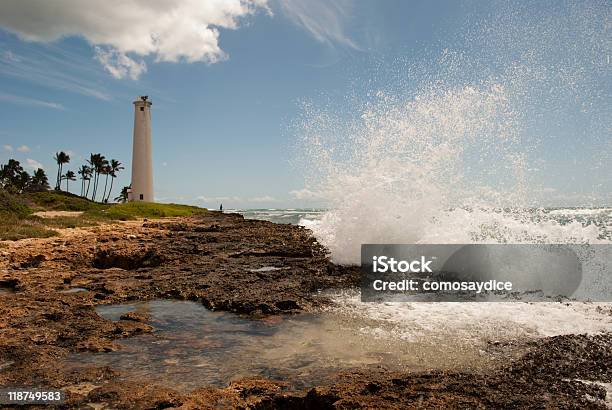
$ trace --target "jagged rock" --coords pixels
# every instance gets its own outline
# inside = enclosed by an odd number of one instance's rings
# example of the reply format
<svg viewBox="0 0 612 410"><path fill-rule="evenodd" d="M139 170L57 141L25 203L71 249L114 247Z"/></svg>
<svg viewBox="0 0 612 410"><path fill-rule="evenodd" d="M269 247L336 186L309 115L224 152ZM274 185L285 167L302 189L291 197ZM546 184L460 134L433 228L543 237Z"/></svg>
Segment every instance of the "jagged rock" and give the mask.
<svg viewBox="0 0 612 410"><path fill-rule="evenodd" d="M163 257L158 254L155 250L137 250L133 252L123 250L109 249L104 249L97 252L92 262L93 266L99 269L121 268L127 270L134 270L140 268L147 268L159 266L163 261Z"/></svg>
<svg viewBox="0 0 612 410"><path fill-rule="evenodd" d="M120 320L124 320L140 322L147 322L149 319L149 315L141 312L137 312L133 311L132 312L128 312L120 316Z"/></svg>
<svg viewBox="0 0 612 410"><path fill-rule="evenodd" d="M46 257L41 254L37 254L39 255L32 256L25 261L21 262L20 264L20 268L25 269L30 268L34 268L39 267L42 263L42 262L46 261Z"/></svg>
<svg viewBox="0 0 612 410"><path fill-rule="evenodd" d="M359 268L333 265L328 259L326 250L304 228L243 219L240 215L210 212L198 217L146 222L135 221L69 231L62 239L41 239L8 243L5 255L0 254L0 286L19 291L9 297L0 296L0 386L48 386L73 389L62 408L86 408L88 404L130 409L177 407L185 409L226 408L272 409L277 408L319 409L332 408L603 408L601 388L574 379L612 381L611 334L592 336L568 335L545 339L524 347L526 354L510 360L504 367L485 374L454 372L390 373L383 370L371 369L335 375L328 384L290 392L285 384L265 379L236 380L221 389L205 385L188 394L175 391L173 386L160 386L158 380L146 379L127 381L111 368L91 364L78 368L66 368L65 359L71 354L81 352L110 352L121 348L120 339L153 331L145 316L134 312L123 315L117 322L104 319L95 312L95 305L141 301L163 298L199 300L209 308L271 318L275 315L313 312L329 301L323 296L313 297L315 290L359 286ZM62 293L67 285L87 288L90 292ZM262 266L273 266L281 269L257 275ZM491 348L504 349L502 344L490 344ZM176 229L168 230L167 223L176 224ZM100 238L112 239L102 244Z"/></svg>

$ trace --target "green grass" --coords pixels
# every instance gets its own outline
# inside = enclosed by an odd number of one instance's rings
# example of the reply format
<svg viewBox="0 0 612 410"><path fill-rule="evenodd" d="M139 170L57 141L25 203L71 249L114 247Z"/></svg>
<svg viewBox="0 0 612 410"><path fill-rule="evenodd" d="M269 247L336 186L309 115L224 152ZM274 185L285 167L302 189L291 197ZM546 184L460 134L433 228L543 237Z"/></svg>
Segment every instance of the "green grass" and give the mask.
<svg viewBox="0 0 612 410"><path fill-rule="evenodd" d="M32 208L33 212L38 211L86 211L96 209L102 209L111 205L104 204L100 204L74 194L59 191L47 191L43 192L26 193L18 196L23 197L22 200Z"/></svg>
<svg viewBox="0 0 612 410"><path fill-rule="evenodd" d="M85 212L83 216L95 219L126 220L140 218L154 218L169 217L190 216L201 213L206 212L206 209L193 206L174 204L148 203L141 202L130 202L132 203L119 204L108 206L103 209L96 209Z"/></svg>
<svg viewBox="0 0 612 410"><path fill-rule="evenodd" d="M91 219L80 216L58 216L60 217L48 218L39 218L39 222L41 219L44 225L50 228L72 228L88 226L93 226L97 225L96 221ZM32 218L38 218L33 216Z"/></svg>
<svg viewBox="0 0 612 410"><path fill-rule="evenodd" d="M17 240L27 238L43 238L57 235L57 232L48 228L41 222L42 218L26 216L25 217L10 213L3 210L4 211L0 211L0 240Z"/></svg>
<svg viewBox="0 0 612 410"><path fill-rule="evenodd" d="M18 217L23 217L27 216L31 212L26 202L20 196L11 194L3 190L0 190L0 213L4 216L10 215L14 215Z"/></svg>
<svg viewBox="0 0 612 410"><path fill-rule="evenodd" d="M58 234L53 228L70 228L88 226L94 226L98 224L115 220L123 221L144 218L152 219L166 217L190 216L206 212L206 208L184 205L136 202L121 204L99 204L72 194L53 191L14 195L0 189L0 240L16 240L25 238L54 236ZM65 216L53 218L42 218L31 214L40 211L83 211L81 216Z"/></svg>

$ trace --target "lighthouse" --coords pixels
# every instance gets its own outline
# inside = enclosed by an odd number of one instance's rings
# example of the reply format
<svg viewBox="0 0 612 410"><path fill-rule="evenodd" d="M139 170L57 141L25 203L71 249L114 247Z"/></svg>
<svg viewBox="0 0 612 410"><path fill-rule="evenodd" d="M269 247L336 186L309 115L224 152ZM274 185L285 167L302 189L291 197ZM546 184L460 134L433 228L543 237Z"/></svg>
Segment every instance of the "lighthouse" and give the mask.
<svg viewBox="0 0 612 410"><path fill-rule="evenodd" d="M140 96L133 102L134 106L134 123L133 138L132 171L131 188L128 195L129 201L137 201L154 202L153 180L152 159L151 122L150 108L152 104L147 96Z"/></svg>

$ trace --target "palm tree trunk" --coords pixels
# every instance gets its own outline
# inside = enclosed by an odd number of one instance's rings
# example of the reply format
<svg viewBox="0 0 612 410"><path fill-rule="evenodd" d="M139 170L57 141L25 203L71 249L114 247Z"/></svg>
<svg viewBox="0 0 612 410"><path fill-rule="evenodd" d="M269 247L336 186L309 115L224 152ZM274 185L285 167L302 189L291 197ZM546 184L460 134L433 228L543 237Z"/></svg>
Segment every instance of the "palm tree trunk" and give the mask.
<svg viewBox="0 0 612 410"><path fill-rule="evenodd" d="M106 202L108 202L110 198L112 190L113 184L115 178L114 175L111 179L111 184L107 195Z"/></svg>
<svg viewBox="0 0 612 410"><path fill-rule="evenodd" d="M104 202L106 196L106 192L108 179L109 174L107 173L106 175L104 189L102 198L102 202Z"/></svg>
<svg viewBox="0 0 612 410"><path fill-rule="evenodd" d="M95 197L97 198L98 189L99 187L99 183L100 173L98 172L96 177L95 192Z"/></svg>
<svg viewBox="0 0 612 410"><path fill-rule="evenodd" d="M97 181L97 174L95 170L93 176L93 180L92 197L92 201L96 202L95 201L95 197Z"/></svg>
<svg viewBox="0 0 612 410"><path fill-rule="evenodd" d="M58 169L56 179L55 189L57 190L59 189L59 185L61 164L58 163Z"/></svg>
<svg viewBox="0 0 612 410"><path fill-rule="evenodd" d="M95 175L94 185L93 192L93 201L95 202L96 200L97 192L99 181L99 172L96 172Z"/></svg>
<svg viewBox="0 0 612 410"><path fill-rule="evenodd" d="M58 169L58 175L57 182L56 186L58 190L61 190L61 177L63 168L63 164L61 163L60 162Z"/></svg>
<svg viewBox="0 0 612 410"><path fill-rule="evenodd" d="M88 197L88 193L90 188L91 176L90 177L87 181L87 186L85 194L85 197Z"/></svg>

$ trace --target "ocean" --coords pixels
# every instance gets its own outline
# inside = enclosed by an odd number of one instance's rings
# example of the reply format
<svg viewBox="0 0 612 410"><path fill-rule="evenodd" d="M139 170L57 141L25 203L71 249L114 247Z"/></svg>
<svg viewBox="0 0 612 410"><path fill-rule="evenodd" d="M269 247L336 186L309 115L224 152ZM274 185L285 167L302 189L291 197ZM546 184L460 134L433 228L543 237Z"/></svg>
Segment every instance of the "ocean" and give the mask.
<svg viewBox="0 0 612 410"><path fill-rule="evenodd" d="M527 8L511 12L500 6L497 17L471 21L455 42L433 50L423 50L423 55L376 66L370 77L353 79L354 89L333 100L333 104L301 104L302 110L289 128L294 138L296 155L291 161L303 174L304 189L294 192L296 198L315 199L328 205L328 209L256 209L239 211L247 218L304 225L329 251L333 263L359 265L361 244L458 244L479 243L540 244L612 244L611 156L609 87L601 81L609 75L609 64L600 64L610 37L602 29L607 14L581 7L548 7L546 17L526 13ZM361 325L360 330L395 344L398 340L419 341L435 350L441 341L462 340L486 349L486 341L541 337L572 333L612 332L612 303L561 302L515 303L440 302L362 303L358 289L332 293L334 311ZM606 207L546 208L540 204L563 203L603 204ZM609 285L610 264L605 262L601 269Z"/></svg>
<svg viewBox="0 0 612 410"><path fill-rule="evenodd" d="M288 208L282 209L268 208L266 209L236 209L226 211L228 212L236 212L242 214L247 219L265 220L276 223L281 223L306 226L311 223L320 220L322 216L326 211L325 209L319 209L299 208L301 209Z"/></svg>
<svg viewBox="0 0 612 410"><path fill-rule="evenodd" d="M552 221L561 226L571 225L575 223L580 224L583 228L594 227L598 233L595 238L599 241L612 241L612 208L608 207L592 208L574 207L558 208L533 208L523 211L520 215L530 215L531 221L535 224L544 221ZM298 225L309 227L319 224L328 210L320 208L261 208L257 209L231 209L226 212L234 212L242 214L247 219L264 220L276 223L282 223ZM499 209L498 212L513 213L510 209Z"/></svg>
<svg viewBox="0 0 612 410"><path fill-rule="evenodd" d="M362 303L358 289L339 289L325 293L335 302L328 310L332 314L360 324L359 333L377 339L381 343L407 343L422 349L434 351L444 345L461 342L480 347L484 350L490 340L501 341L523 340L567 334L612 332L612 302L580 302L574 301L552 302L501 302L489 303L467 302L458 303L448 302L427 303L423 302L408 302ZM612 207L598 208L556 208L523 210L512 217L513 213L507 209L504 218L540 234L562 230L583 234L588 231L589 237L582 236L578 242L612 243ZM329 239L317 235L325 232L325 221L334 211L319 209L249 209L235 210L247 218L265 220L277 223L297 224L311 228L322 243ZM376 225L376 220L351 221L360 225L364 231L371 231L367 225ZM448 210L451 214L460 215L467 211ZM491 227L483 223L482 229L487 232ZM504 232L503 227L497 226L497 232ZM530 215L528 222L524 220L525 215ZM560 236L550 236L557 241ZM504 209L492 212L504 213ZM493 236L488 235L489 242Z"/></svg>

